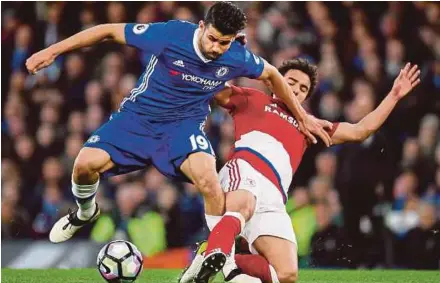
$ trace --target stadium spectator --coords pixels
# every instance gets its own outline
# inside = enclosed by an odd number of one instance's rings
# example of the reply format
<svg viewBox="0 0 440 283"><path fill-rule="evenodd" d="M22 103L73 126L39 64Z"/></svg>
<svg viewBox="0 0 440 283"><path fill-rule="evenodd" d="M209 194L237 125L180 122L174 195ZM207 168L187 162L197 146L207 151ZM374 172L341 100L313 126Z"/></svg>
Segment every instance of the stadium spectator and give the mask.
<svg viewBox="0 0 440 283"><path fill-rule="evenodd" d="M32 39L32 31L30 27L26 25L21 25L17 30L15 37L15 46L14 51L12 56L11 65L12 71L18 71L22 70L25 60L30 56Z"/></svg>
<svg viewBox="0 0 440 283"><path fill-rule="evenodd" d="M314 267L325 268L348 267L352 266L353 261L350 254L351 246L350 242L346 237L343 230L339 227L332 223L331 211L329 206L323 202L315 206L316 219L317 223L317 229L311 239L311 265Z"/></svg>
<svg viewBox="0 0 440 283"><path fill-rule="evenodd" d="M434 204L425 203L421 203L418 209L420 217L420 221L418 226L410 230L404 240L404 244L402 246L404 250L405 257L404 266L411 269L438 269L440 260L440 224L436 217L436 210Z"/></svg>
<svg viewBox="0 0 440 283"><path fill-rule="evenodd" d="M38 238L47 237L51 227L56 221L60 217L61 213L65 213L70 204L65 200L64 195L67 194L68 187L64 178L64 174L62 165L58 158L50 157L44 160L41 174L42 178L33 190L33 195L27 196L31 198L27 202L27 206L33 212L37 214L32 224L33 237Z"/></svg>

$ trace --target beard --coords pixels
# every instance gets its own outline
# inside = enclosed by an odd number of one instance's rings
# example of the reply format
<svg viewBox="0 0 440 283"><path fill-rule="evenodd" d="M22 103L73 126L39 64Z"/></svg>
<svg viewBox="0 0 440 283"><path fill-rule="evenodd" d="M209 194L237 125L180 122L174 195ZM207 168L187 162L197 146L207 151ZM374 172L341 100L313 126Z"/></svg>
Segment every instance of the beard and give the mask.
<svg viewBox="0 0 440 283"><path fill-rule="evenodd" d="M222 55L222 54L215 52L210 52L206 51L206 50L202 42L200 42L199 47L200 45L200 50L203 56L208 59L211 60L215 60L221 57Z"/></svg>
<svg viewBox="0 0 440 283"><path fill-rule="evenodd" d="M215 60L221 57L222 54L221 54L214 52L206 52L202 46L202 52L203 56L210 60Z"/></svg>

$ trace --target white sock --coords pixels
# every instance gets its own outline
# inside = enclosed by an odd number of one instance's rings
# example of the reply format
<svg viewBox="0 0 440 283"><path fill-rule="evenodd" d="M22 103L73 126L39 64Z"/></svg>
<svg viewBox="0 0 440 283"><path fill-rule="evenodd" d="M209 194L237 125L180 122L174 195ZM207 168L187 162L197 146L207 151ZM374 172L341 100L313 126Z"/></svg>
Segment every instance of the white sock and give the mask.
<svg viewBox="0 0 440 283"><path fill-rule="evenodd" d="M96 193L99 185L99 179L95 184L87 185L76 185L72 179L72 192L75 197L77 204L79 208L77 214L78 218L82 220L89 220L93 215L95 211L96 201L95 202L96 197Z"/></svg>
<svg viewBox="0 0 440 283"><path fill-rule="evenodd" d="M219 216L209 215L205 214L205 219L208 227L211 232L215 226L219 223L223 216Z"/></svg>

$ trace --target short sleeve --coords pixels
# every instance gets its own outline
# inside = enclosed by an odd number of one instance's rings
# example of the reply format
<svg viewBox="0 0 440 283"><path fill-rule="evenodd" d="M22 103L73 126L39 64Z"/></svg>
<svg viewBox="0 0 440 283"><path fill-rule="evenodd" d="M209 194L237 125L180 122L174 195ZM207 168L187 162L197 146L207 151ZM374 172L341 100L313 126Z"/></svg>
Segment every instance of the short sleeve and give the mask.
<svg viewBox="0 0 440 283"><path fill-rule="evenodd" d="M150 52L156 55L159 55L167 44L167 40L169 37L169 33L167 23L159 22L160 23L142 24L138 24L132 23L126 24L125 29L125 39L127 44L135 47L143 51Z"/></svg>
<svg viewBox="0 0 440 283"><path fill-rule="evenodd" d="M244 88L231 85L232 93L228 103L223 107L227 108L230 112L240 109L246 107L246 106L248 102L248 94L246 89Z"/></svg>
<svg viewBox="0 0 440 283"><path fill-rule="evenodd" d="M247 77L253 79L260 77L263 71L264 67L264 60L260 57L254 54L247 49L245 48L244 64L242 65L244 66L242 75L243 77Z"/></svg>

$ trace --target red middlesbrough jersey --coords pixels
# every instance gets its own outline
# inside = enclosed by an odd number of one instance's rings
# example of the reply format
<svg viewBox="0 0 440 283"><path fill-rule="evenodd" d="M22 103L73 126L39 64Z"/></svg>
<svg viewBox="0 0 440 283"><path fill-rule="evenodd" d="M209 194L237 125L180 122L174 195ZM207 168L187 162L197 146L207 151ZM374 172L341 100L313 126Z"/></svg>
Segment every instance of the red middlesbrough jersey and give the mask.
<svg viewBox="0 0 440 283"><path fill-rule="evenodd" d="M234 119L235 127L235 143L231 154L230 159L239 158L245 160L253 167L272 182L282 192L284 203L287 199L287 193L295 171L297 170L308 144L306 137L300 132L298 123L286 106L280 99L273 98L258 90L247 88L243 88L232 86L233 93L226 107ZM338 123L335 123L330 134L333 134L337 127Z"/></svg>

